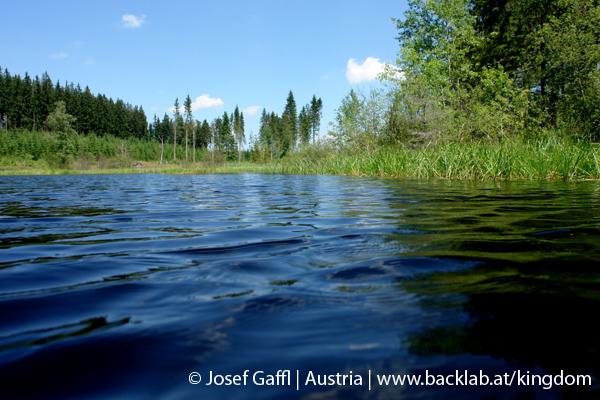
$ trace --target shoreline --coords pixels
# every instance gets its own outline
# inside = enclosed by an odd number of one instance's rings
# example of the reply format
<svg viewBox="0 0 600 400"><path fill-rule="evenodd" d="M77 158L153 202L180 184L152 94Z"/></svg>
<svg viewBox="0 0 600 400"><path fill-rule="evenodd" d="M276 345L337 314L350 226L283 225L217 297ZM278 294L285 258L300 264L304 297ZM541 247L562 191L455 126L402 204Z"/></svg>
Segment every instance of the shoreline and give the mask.
<svg viewBox="0 0 600 400"><path fill-rule="evenodd" d="M8 166L0 166L0 176L54 175L121 174L217 174L246 173L355 176L406 179L473 180L487 181L506 180L534 180L569 181L600 180L600 143L576 142L563 139L549 138L533 141L524 141L512 138L499 142L442 142L415 148L407 145L383 146L372 152L357 151L353 153L336 150L328 146L310 146L280 161L271 163L232 162L213 164L207 162L158 165L158 163L133 161L130 168L99 168L92 164L85 168L54 169L23 165L18 161Z"/></svg>
<svg viewBox="0 0 600 400"><path fill-rule="evenodd" d="M270 170L276 166L273 164L256 164L244 163L240 165L236 163L207 167L199 165L193 166L168 165L158 166L151 165L145 166L143 165L153 163L141 163L143 167L111 168L66 169L43 169L26 166L0 166L0 176L23 176L46 175L107 175L130 174L166 174L183 175L187 174L234 173L278 173Z"/></svg>

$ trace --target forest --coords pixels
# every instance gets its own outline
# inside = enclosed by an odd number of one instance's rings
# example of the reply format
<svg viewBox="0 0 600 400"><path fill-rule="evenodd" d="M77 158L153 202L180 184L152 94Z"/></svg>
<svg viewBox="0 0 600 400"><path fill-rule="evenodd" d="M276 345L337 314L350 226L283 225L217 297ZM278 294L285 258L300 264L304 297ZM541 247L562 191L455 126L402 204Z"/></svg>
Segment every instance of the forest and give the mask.
<svg viewBox="0 0 600 400"><path fill-rule="evenodd" d="M600 7L599 0L410 0L403 18L392 18L399 48L395 65L388 64L378 78L382 84L366 92L355 87L342 99L324 135L320 135L323 102L315 96L299 110L291 90L288 95L281 115L262 109L259 132L246 136L243 113L238 108L210 122L193 119L189 94L182 106L176 98L173 116L154 117L148 125L143 109L71 84L53 85L48 75L33 79L7 73L0 74L0 156L5 164L24 157L33 161L58 154L64 168L83 152L87 158L128 154L136 160L171 163L209 161L213 164L228 161L276 164L279 172L302 173L328 173L451 178L600 178ZM72 140L52 131L47 121L58 108L72 120Z"/></svg>
<svg viewBox="0 0 600 400"><path fill-rule="evenodd" d="M165 113L162 119L155 116L149 124L143 108L110 98L102 94L94 95L87 86L83 91L79 84L67 83L62 87L59 81L54 85L48 74L32 79L26 71L24 78L19 75L11 75L6 68L0 75L0 156L2 165L34 164L47 168L89 167L95 163L109 167L126 167L135 160L162 163L207 161L214 163L229 161L271 162L293 152L298 145L306 145L319 134L322 101L313 96L312 102L302 107L298 116L293 93L289 92L282 116L264 109L258 135L249 137L250 151L245 147L247 143L243 113L237 105L235 110L211 121L193 119L191 98L189 94L182 105L175 99L173 117ZM196 149L200 152L197 160Z"/></svg>
<svg viewBox="0 0 600 400"><path fill-rule="evenodd" d="M107 135L112 135L119 138L144 138L147 134L147 121L145 113L142 107L134 106L119 99L115 101L103 94L93 95L88 87L82 89L80 85L66 82L63 87L58 80L54 86L48 74L44 73L41 79L37 76L33 79L26 72L23 78L19 75L11 75L6 68L2 74L0 69L0 128L7 130L12 129L18 129L30 131L47 131L46 118L54 110L56 102L63 101L66 106L66 112L75 117L72 127L79 133L85 135L94 134L100 137Z"/></svg>

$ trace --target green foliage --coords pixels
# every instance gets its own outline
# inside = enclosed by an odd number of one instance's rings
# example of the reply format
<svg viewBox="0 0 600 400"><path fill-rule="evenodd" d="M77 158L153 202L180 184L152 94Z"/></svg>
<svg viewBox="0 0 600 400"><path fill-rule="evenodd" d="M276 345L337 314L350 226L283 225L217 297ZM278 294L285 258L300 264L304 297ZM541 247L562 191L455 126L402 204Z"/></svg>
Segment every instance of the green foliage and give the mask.
<svg viewBox="0 0 600 400"><path fill-rule="evenodd" d="M531 93L528 110L529 120L527 124L529 128L550 129L557 127L564 132L581 139L600 140L599 132L600 116L598 66L600 62L600 41L597 27L600 23L600 4L595 0L536 0L525 2L514 0L473 0L473 13L476 18L476 29L484 35L486 40L483 48L472 56L481 67L500 64L518 87Z"/></svg>
<svg viewBox="0 0 600 400"><path fill-rule="evenodd" d="M353 88L349 94L342 99L342 103L339 108L335 110L335 122L330 124L328 139L336 149L351 153L362 152L370 153L378 148L387 137L387 123L390 98L390 94L381 90L373 89L367 94L354 92Z"/></svg>
<svg viewBox="0 0 600 400"><path fill-rule="evenodd" d="M590 1L578 0L558 0L557 5L564 10L560 15L553 15L548 22L542 26L538 35L547 47L547 67L549 71L548 83L556 100L556 123L571 134L575 136L586 136L596 141L600 141L600 71L598 67L600 63L600 49L598 27L600 23L600 6L594 5Z"/></svg>
<svg viewBox="0 0 600 400"><path fill-rule="evenodd" d="M495 140L503 138L509 135L515 135L525 132L529 102L529 96L528 91L518 89L511 78L503 70L501 66L492 70L484 67L478 75L478 85L470 90L457 90L453 97L458 107L452 109L453 120L448 125L454 137L459 139L472 138L485 138L489 140Z"/></svg>
<svg viewBox="0 0 600 400"><path fill-rule="evenodd" d="M322 116L322 108L323 106L321 98L317 99L314 94L310 103L310 107L307 106L307 110L311 126L312 133L313 139L313 144L316 144L316 137L320 137L320 123Z"/></svg>
<svg viewBox="0 0 600 400"><path fill-rule="evenodd" d="M147 133L147 124L146 117L142 108L125 103L120 100L114 101L101 94L94 96L88 87L82 90L80 84L76 86L72 83L67 83L62 87L59 81L54 86L47 72L43 74L41 80L37 76L33 80L26 72L23 78L19 75L12 76L6 69L3 74L0 69L0 128L9 129L44 130L49 129L45 122L50 112L54 110L56 101L64 101L66 112L76 118L72 125L76 132L86 134L95 133L99 135L111 134L120 137L132 137L143 138Z"/></svg>
<svg viewBox="0 0 600 400"><path fill-rule="evenodd" d="M197 120L198 128L198 132L196 138L196 146L204 149L207 148L210 141L210 126L207 120L204 120L201 124Z"/></svg>
<svg viewBox="0 0 600 400"><path fill-rule="evenodd" d="M71 124L75 122L76 118L66 112L66 107L64 101L57 101L55 109L46 119L46 124L50 130L56 134L58 138L58 150L61 154L64 157L75 154L77 153L76 145L76 133Z"/></svg>
<svg viewBox="0 0 600 400"><path fill-rule="evenodd" d="M444 140L469 140L480 138L499 140L512 135L535 137L537 133L558 128L574 137L600 140L600 39L597 28L600 23L600 8L597 3L584 0L555 0L548 2L520 2L516 0L411 0L403 21L395 19L400 47L396 67L387 66L380 78L387 85L387 91L358 96L353 91L343 100L330 133L338 146L355 149L365 148L365 137L384 143L405 142L423 144Z"/></svg>
<svg viewBox="0 0 600 400"><path fill-rule="evenodd" d="M304 106L301 110L298 119L298 130L300 134L300 140L303 145L307 145L310 141L311 135L311 128L310 111L309 107L307 111L307 106Z"/></svg>
<svg viewBox="0 0 600 400"><path fill-rule="evenodd" d="M237 142L238 150L238 162L241 162L242 152L242 144L245 143L245 133L243 112L240 112L237 104L235 110L233 114L233 133L235 137L235 141Z"/></svg>
<svg viewBox="0 0 600 400"><path fill-rule="evenodd" d="M85 136L71 133L66 147L64 143L65 136L57 131L49 132L18 130L0 130L0 158L10 165L35 165L44 168L67 168L85 169L98 167L103 168L114 168L129 167L134 161L159 162L161 151L160 143L134 138L123 139L110 135L99 137L93 134ZM173 150L171 145L166 151ZM67 147L69 152L64 152Z"/></svg>
<svg viewBox="0 0 600 400"><path fill-rule="evenodd" d="M597 28L600 23L600 8L597 3L584 0L554 0L550 2L519 2L515 0L411 0L403 21L395 19L400 47L396 67L387 66L380 78L386 86L386 90L373 90L368 95L358 94L353 90L343 99L328 133L336 152L369 154L391 144L405 143L414 146L478 139L496 141L519 135L525 138L534 138L557 128L573 137L600 140L600 41Z"/></svg>
<svg viewBox="0 0 600 400"><path fill-rule="evenodd" d="M298 129L296 105L292 91L290 91L287 98L286 103L281 119L282 134L281 141L283 154L292 153L297 143L298 135Z"/></svg>
<svg viewBox="0 0 600 400"><path fill-rule="evenodd" d="M232 119L227 112L224 112L223 117L216 121L217 138L216 149L225 154L227 159L231 161L236 159L236 144L235 139L233 135Z"/></svg>

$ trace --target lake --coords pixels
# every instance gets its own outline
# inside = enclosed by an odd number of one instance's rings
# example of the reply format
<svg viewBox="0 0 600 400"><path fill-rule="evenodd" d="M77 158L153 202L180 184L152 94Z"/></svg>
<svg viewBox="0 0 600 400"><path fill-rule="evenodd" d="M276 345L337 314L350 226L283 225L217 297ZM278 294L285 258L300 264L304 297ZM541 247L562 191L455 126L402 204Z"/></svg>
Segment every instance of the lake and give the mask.
<svg viewBox="0 0 600 400"><path fill-rule="evenodd" d="M236 175L93 175L0 177L0 389L2 399L364 399L396 398L411 399L527 399L596 398L600 397L600 333L596 324L600 307L600 183L531 181L495 182L401 180L328 176Z"/></svg>

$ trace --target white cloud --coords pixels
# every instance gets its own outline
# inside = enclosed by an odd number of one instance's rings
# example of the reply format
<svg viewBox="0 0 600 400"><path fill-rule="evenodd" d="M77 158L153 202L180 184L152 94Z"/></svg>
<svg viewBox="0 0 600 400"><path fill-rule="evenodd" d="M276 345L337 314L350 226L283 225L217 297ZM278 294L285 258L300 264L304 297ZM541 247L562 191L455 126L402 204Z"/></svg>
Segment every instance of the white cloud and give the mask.
<svg viewBox="0 0 600 400"><path fill-rule="evenodd" d="M378 58L368 57L361 65L357 64L356 60L352 58L348 61L347 66L346 76L349 82L355 84L365 81L370 81L375 80L380 73L384 71L385 63L380 62Z"/></svg>
<svg viewBox="0 0 600 400"><path fill-rule="evenodd" d="M224 102L219 98L212 98L207 94L203 94L195 99L192 103L192 111L196 111L203 108L209 108L213 107L218 109L224 105ZM184 112L183 102L180 99L180 113ZM174 112L174 107L169 108L169 112Z"/></svg>
<svg viewBox="0 0 600 400"><path fill-rule="evenodd" d="M130 14L126 14L122 16L122 21L121 21L124 27L129 28L136 28L141 27L141 25L146 22L145 21L146 15L142 15L138 17L134 15Z"/></svg>
<svg viewBox="0 0 600 400"><path fill-rule="evenodd" d="M68 57L68 53L64 52L63 52L49 56L52 58L56 59L60 58L64 58Z"/></svg>
<svg viewBox="0 0 600 400"><path fill-rule="evenodd" d="M244 114L249 115L256 115L260 109L262 107L258 106L251 106L241 110Z"/></svg>
<svg viewBox="0 0 600 400"><path fill-rule="evenodd" d="M87 60L86 62L85 60L85 65L89 66L94 64L93 60Z"/></svg>

